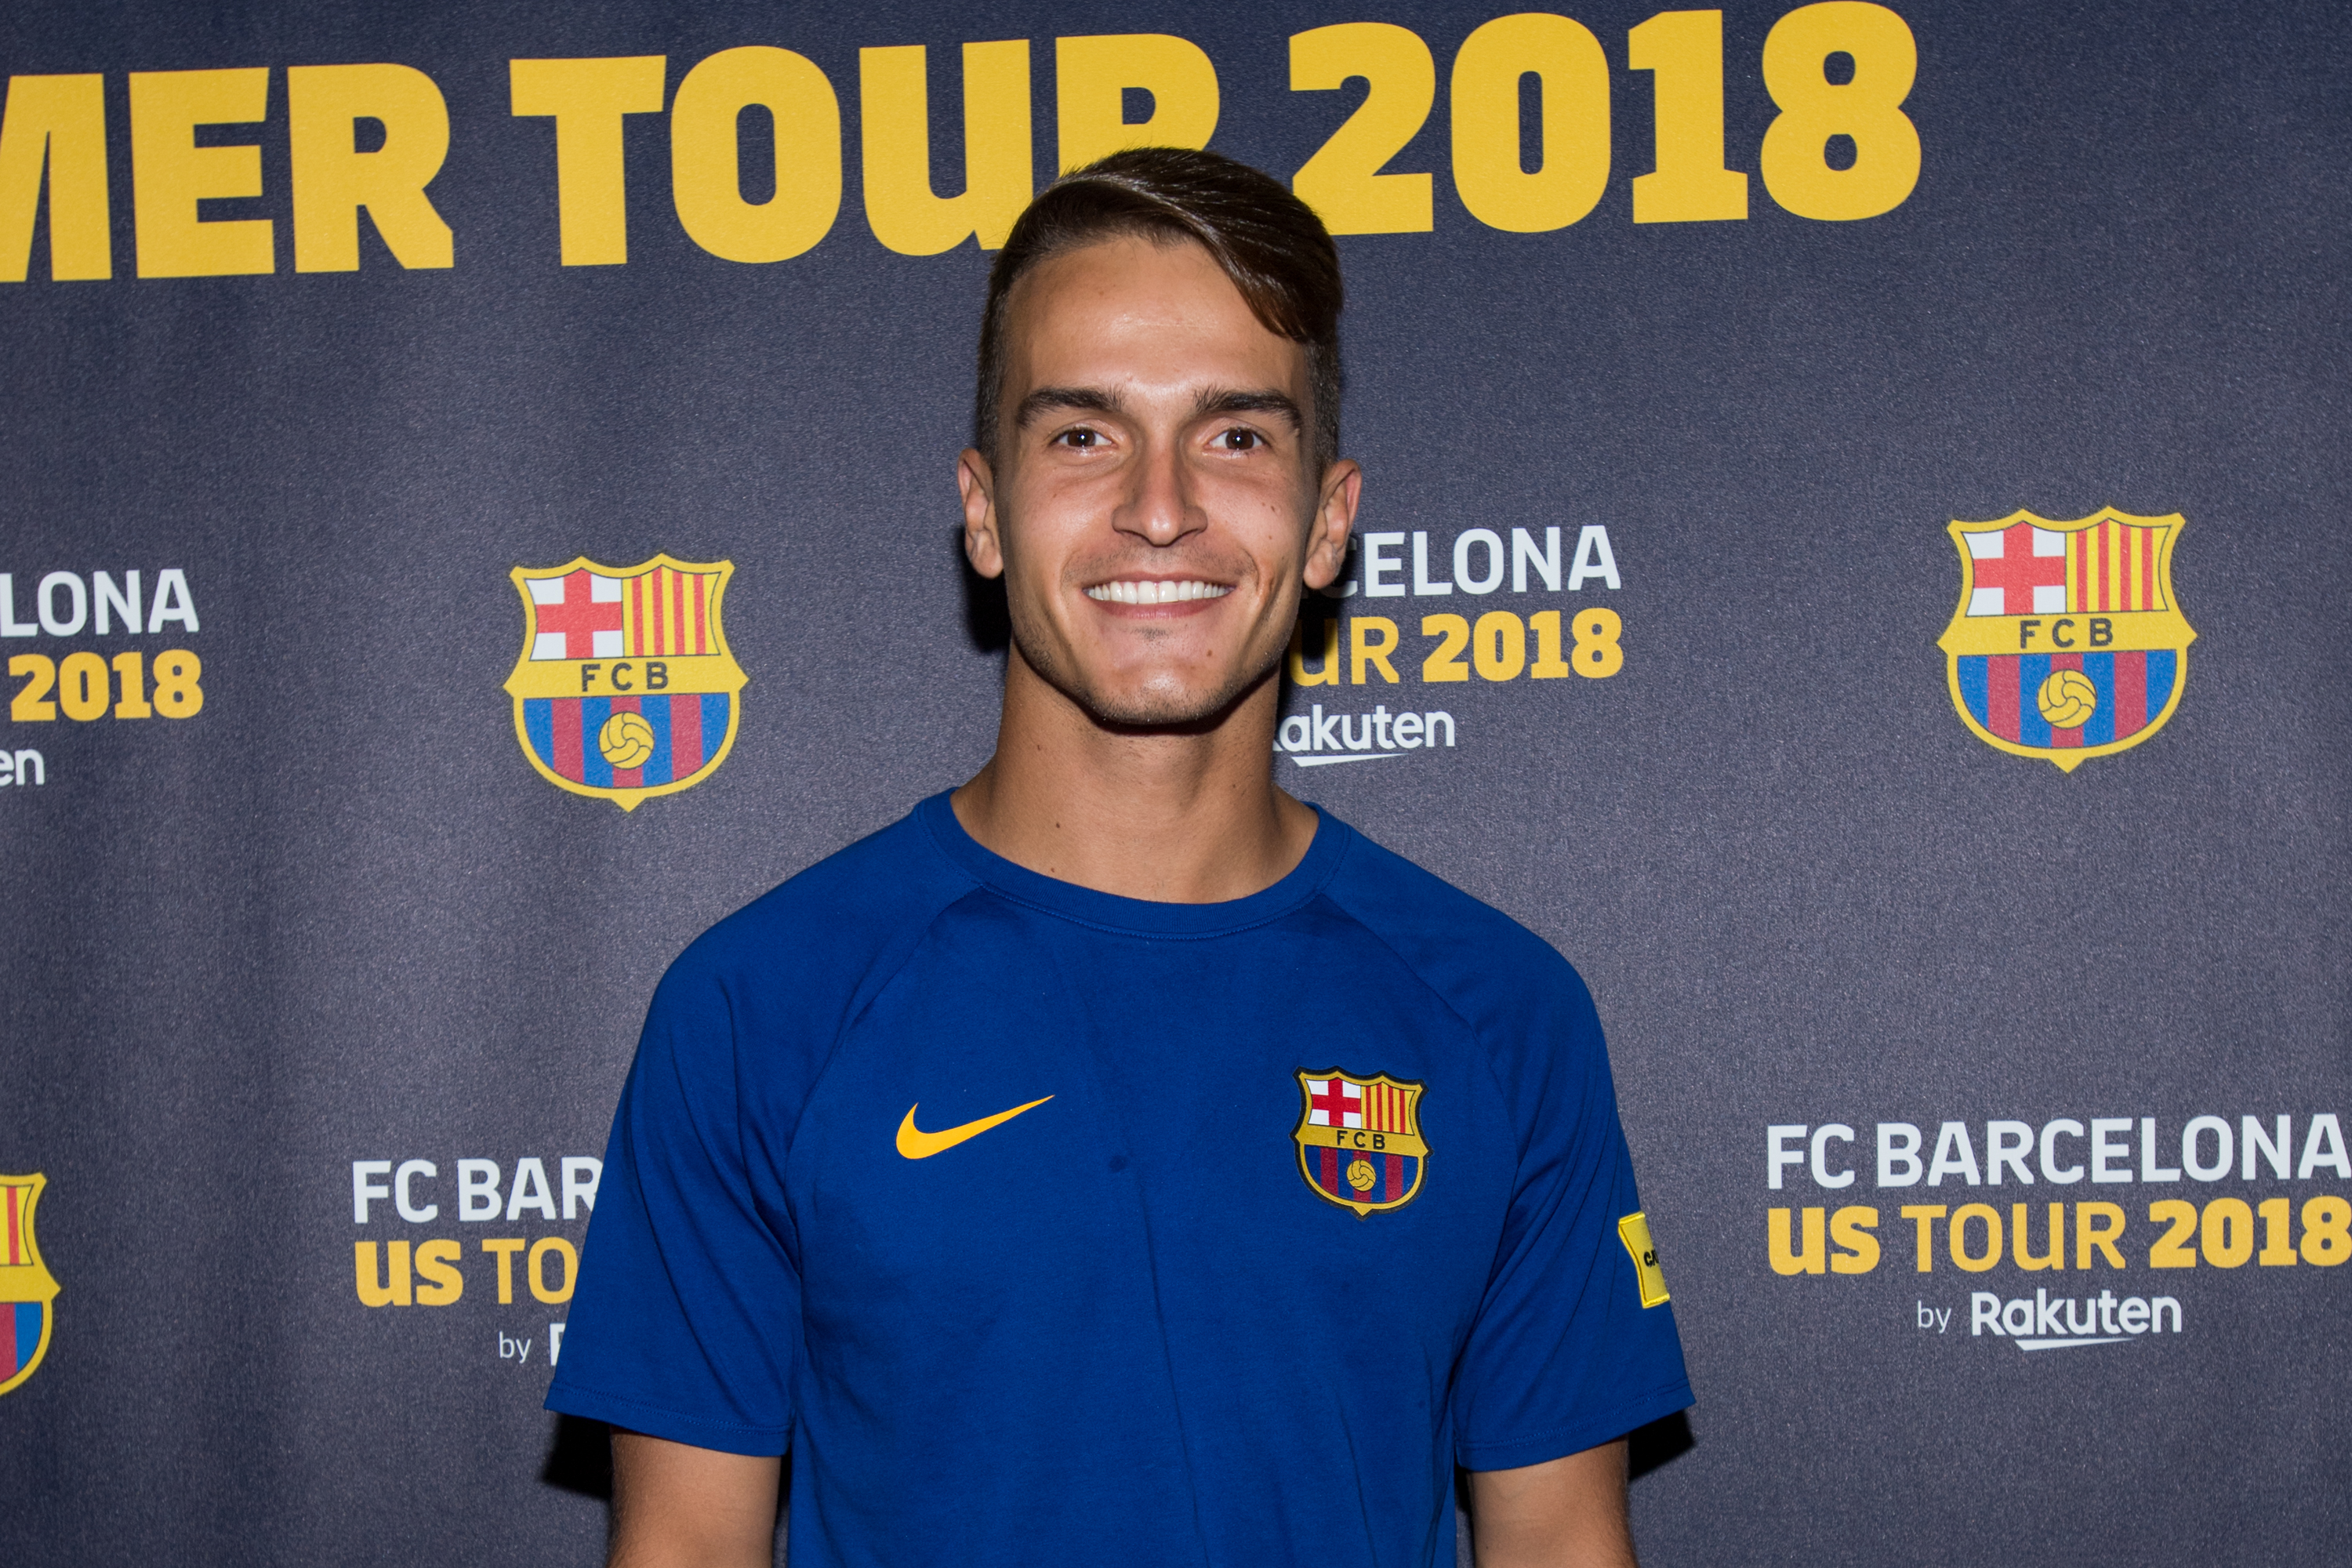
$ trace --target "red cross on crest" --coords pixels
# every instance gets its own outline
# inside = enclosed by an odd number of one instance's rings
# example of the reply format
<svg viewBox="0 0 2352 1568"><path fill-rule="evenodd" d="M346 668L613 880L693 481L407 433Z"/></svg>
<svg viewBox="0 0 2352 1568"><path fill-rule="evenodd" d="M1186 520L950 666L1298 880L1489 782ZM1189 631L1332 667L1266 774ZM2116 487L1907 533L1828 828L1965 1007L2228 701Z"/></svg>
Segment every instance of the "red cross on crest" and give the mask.
<svg viewBox="0 0 2352 1568"><path fill-rule="evenodd" d="M1971 615L2028 615L2062 609L2070 569L2064 535L2023 521L2000 531L1973 534L1967 542L1971 552L1991 551L1997 553L1975 553L1973 588L1979 597L1970 605ZM2056 592L2036 595L2036 589L2049 589Z"/></svg>
<svg viewBox="0 0 2352 1568"><path fill-rule="evenodd" d="M1335 1075L1321 1080L1309 1080L1309 1124L1335 1127L1362 1127L1362 1088Z"/></svg>
<svg viewBox="0 0 2352 1568"><path fill-rule="evenodd" d="M620 655L625 616L622 580L580 569L562 576L532 580L529 588L536 611L533 659L583 658ZM597 633L604 633L604 647L598 647Z"/></svg>

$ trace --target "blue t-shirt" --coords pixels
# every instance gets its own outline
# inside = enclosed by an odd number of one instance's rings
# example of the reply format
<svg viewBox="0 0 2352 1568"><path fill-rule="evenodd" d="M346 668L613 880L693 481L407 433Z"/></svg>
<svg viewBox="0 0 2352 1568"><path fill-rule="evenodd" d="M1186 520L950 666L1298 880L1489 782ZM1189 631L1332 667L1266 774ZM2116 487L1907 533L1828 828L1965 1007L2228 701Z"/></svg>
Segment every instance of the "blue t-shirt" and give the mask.
<svg viewBox="0 0 2352 1568"><path fill-rule="evenodd" d="M1595 1011L1575 971L1531 932L1324 816L1306 858L1274 887L1225 904L1150 903L1088 890L1023 869L978 845L940 795L718 924L682 954L659 985L615 1121L550 1408L709 1449L793 1457L789 1507L795 1564L1452 1564L1452 1470L1512 1468L1580 1451L1691 1403L1676 1332L1646 1237Z"/></svg>

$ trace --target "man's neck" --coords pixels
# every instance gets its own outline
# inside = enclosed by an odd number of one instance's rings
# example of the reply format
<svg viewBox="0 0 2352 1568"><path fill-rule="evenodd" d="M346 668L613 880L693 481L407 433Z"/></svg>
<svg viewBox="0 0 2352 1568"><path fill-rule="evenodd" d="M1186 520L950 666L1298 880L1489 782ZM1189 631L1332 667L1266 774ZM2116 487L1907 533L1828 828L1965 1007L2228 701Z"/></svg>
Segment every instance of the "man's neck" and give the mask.
<svg viewBox="0 0 2352 1568"><path fill-rule="evenodd" d="M951 798L960 823L985 848L1040 874L1099 891L1160 902L1205 903L1245 898L1278 881L1302 860L1317 832L1315 812L1274 786L1270 764L1279 683L1269 677L1213 725L1166 732L1106 728L1028 668L1016 648L1009 653L1004 710L996 755Z"/></svg>

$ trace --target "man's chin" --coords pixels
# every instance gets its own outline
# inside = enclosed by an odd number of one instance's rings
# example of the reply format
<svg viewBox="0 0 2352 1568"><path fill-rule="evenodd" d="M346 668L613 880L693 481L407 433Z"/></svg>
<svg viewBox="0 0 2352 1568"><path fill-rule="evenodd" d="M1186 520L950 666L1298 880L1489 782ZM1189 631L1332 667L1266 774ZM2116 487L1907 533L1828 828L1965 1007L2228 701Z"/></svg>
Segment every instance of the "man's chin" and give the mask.
<svg viewBox="0 0 2352 1568"><path fill-rule="evenodd" d="M1196 730L1213 727L1229 716L1243 697L1259 681L1238 677L1209 689L1183 681L1163 680L1116 684L1081 681L1064 686L1065 692L1097 724L1125 730Z"/></svg>
<svg viewBox="0 0 2352 1568"><path fill-rule="evenodd" d="M1278 665L1260 673L1236 676L1211 689L1172 681L1148 681L1116 686L1067 678L1068 672L1048 669L1037 672L1098 726L1124 731L1203 732L1222 725L1249 695L1276 674Z"/></svg>
<svg viewBox="0 0 2352 1568"><path fill-rule="evenodd" d="M1078 696L1079 705L1096 723L1108 729L1129 731L1200 732L1216 728L1228 717L1238 701L1238 694L1219 694L1215 699L1155 694L1148 698L1129 697L1111 699L1090 695Z"/></svg>

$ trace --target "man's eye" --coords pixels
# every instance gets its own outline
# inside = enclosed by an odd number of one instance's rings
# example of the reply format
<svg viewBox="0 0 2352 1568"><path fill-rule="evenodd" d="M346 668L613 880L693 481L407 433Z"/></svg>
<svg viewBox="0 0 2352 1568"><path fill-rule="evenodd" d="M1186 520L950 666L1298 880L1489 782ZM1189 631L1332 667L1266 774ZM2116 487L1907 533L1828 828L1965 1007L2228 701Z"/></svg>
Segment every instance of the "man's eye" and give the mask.
<svg viewBox="0 0 2352 1568"><path fill-rule="evenodd" d="M1061 444L1076 449L1092 449L1100 444L1100 433L1091 429L1078 428L1058 433L1053 439L1055 444Z"/></svg>
<svg viewBox="0 0 2352 1568"><path fill-rule="evenodd" d="M1263 445L1263 438L1258 432L1244 428L1234 428L1222 433L1216 440L1221 449L1234 451L1253 450Z"/></svg>

